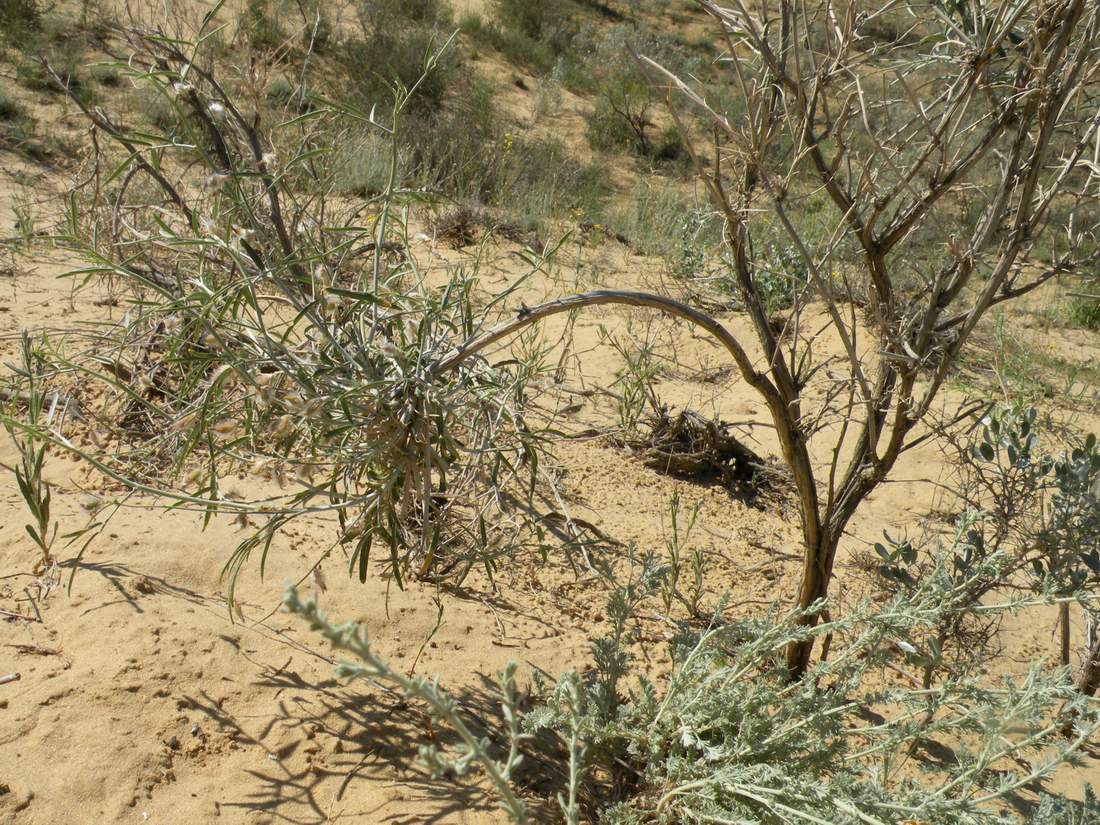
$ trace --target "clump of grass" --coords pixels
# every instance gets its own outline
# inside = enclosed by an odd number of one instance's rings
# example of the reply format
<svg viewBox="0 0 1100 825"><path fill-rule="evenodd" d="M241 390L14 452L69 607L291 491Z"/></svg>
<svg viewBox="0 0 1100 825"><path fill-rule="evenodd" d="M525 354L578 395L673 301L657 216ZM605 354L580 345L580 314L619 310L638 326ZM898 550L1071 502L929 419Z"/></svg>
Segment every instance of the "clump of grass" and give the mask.
<svg viewBox="0 0 1100 825"><path fill-rule="evenodd" d="M109 64L93 64L88 70L90 78L95 82L102 86L110 88L114 88L119 86L121 81L121 76L116 66Z"/></svg>
<svg viewBox="0 0 1100 825"><path fill-rule="evenodd" d="M340 149L334 169L334 184L337 192L365 197L375 197L385 190L388 182L391 152L390 143L375 133L368 133L361 138ZM404 184L407 159L399 156L396 183L399 187Z"/></svg>
<svg viewBox="0 0 1100 825"><path fill-rule="evenodd" d="M1088 294L1078 294L1070 297L1066 309L1066 314L1071 325L1084 329L1095 331L1100 330L1100 297Z"/></svg>
<svg viewBox="0 0 1100 825"><path fill-rule="evenodd" d="M15 99L0 91L0 121L7 122L11 122L25 115L23 108Z"/></svg>
<svg viewBox="0 0 1100 825"><path fill-rule="evenodd" d="M53 166L59 159L76 157L80 148L71 138L57 133L44 137L37 135L35 119L13 98L0 92L0 147L13 151L32 161Z"/></svg>
<svg viewBox="0 0 1100 825"><path fill-rule="evenodd" d="M497 198L500 203L511 208L522 224L534 226L552 216L571 214L587 218L595 217L601 212L611 193L605 172L597 165L578 162L565 145L555 140L533 139L521 142L514 158L510 185L498 193Z"/></svg>
<svg viewBox="0 0 1100 825"><path fill-rule="evenodd" d="M93 105L97 100L96 90L88 81L88 76L82 62L82 50L61 46L49 46L43 51L45 59L73 94L86 105ZM21 86L31 91L50 94L61 94L63 91L50 74L37 55L33 56L28 54L22 56L16 64L16 77Z"/></svg>
<svg viewBox="0 0 1100 825"><path fill-rule="evenodd" d="M638 183L635 188L607 211L605 221L607 228L626 237L632 249L641 254L670 258L680 253L688 226L692 226L693 243L706 247L717 238L717 226L701 231L698 226L701 216L698 204L671 187L648 183Z"/></svg>
<svg viewBox="0 0 1100 825"><path fill-rule="evenodd" d="M286 78L281 76L274 79L267 88L265 95L268 105L283 109L290 109L302 114L313 110L314 105L311 99L313 94L309 85L299 87Z"/></svg>
<svg viewBox="0 0 1100 825"><path fill-rule="evenodd" d="M538 229L550 218L574 212L591 220L601 213L612 189L599 168L578 161L563 142L512 132L498 121L489 87L472 82L437 111L414 113L399 130L397 180L398 187L419 189L451 201L487 208L499 219L523 230ZM334 181L339 191L371 198L386 187L392 150L390 141L372 133L338 148Z"/></svg>

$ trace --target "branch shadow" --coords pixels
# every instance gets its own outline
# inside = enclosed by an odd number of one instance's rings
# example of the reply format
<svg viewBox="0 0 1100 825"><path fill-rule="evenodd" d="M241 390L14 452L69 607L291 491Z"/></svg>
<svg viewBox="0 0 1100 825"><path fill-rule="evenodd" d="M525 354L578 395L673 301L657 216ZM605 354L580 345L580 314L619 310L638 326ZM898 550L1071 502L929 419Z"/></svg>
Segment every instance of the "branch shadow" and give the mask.
<svg viewBox="0 0 1100 825"><path fill-rule="evenodd" d="M136 570L122 563L110 562L86 562L73 558L61 562L59 567L97 574L104 579L117 591L119 598L113 601L102 601L84 611L85 615L119 604L127 604L138 614L145 613L140 603L144 597L158 596L168 596L181 599L197 605L209 606L218 602L193 590L170 583L166 578ZM131 583L130 589L124 586L125 581Z"/></svg>
<svg viewBox="0 0 1100 825"><path fill-rule="evenodd" d="M432 744L448 752L459 743L456 734L434 727L427 713L391 689L363 682L344 683L335 679L307 679L289 666L274 667L246 657L259 671L252 683L277 696L276 711L265 718L236 716L205 691L185 698L190 708L204 715L219 732L241 742L262 747L268 738L280 732L285 744L269 753L270 769L246 769L250 779L240 797L219 802L220 808L246 815L265 814L274 821L298 825L316 825L331 821L339 804L348 806L341 815L380 823L413 821L436 824L461 815L489 815L500 808L491 788L479 781L481 772L435 778L418 762L419 748ZM554 755L561 752L552 741L527 742L524 761L514 781L537 822L553 818L555 793L568 781ZM499 682L480 673L475 686L450 693L476 736L487 738L494 758L503 758L507 750L506 725L501 713Z"/></svg>

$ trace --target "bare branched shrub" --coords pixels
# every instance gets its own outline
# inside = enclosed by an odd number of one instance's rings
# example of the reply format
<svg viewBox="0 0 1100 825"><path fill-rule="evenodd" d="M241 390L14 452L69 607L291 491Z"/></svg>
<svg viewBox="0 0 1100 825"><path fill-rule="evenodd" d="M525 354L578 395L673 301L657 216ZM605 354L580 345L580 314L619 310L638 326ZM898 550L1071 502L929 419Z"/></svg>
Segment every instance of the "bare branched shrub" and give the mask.
<svg viewBox="0 0 1100 825"><path fill-rule="evenodd" d="M1094 5L1082 2L1017 2L968 10L931 4L902 37L882 42L870 41L863 32L883 11L781 2L777 11L752 11L738 1L728 8L703 0L726 46L725 63L747 116L734 121L712 107L690 84L642 57L655 80L667 86L676 118L682 104L703 119L716 137L710 150L691 146L701 174L722 216L738 293L753 322L762 359L743 364L743 378L766 400L799 491L806 553L799 603L804 609L827 592L837 546L852 515L905 451L983 315L996 304L1018 298L1060 274L1077 271L1097 260L1095 219L1087 202L1096 196L1098 178L1088 161L1100 122L1096 104L1097 41L1100 18ZM776 331L763 300L753 215L770 209L805 264L810 292ZM834 219L824 237L808 237L799 210L800 201L819 189L827 192ZM822 327L845 355L839 359L814 358L813 345ZM796 675L809 665L810 645L791 648L788 665ZM1044 258L1042 241L1063 232L1057 256ZM810 446L817 439L828 445L828 461L816 460ZM815 379L825 394L806 392Z"/></svg>

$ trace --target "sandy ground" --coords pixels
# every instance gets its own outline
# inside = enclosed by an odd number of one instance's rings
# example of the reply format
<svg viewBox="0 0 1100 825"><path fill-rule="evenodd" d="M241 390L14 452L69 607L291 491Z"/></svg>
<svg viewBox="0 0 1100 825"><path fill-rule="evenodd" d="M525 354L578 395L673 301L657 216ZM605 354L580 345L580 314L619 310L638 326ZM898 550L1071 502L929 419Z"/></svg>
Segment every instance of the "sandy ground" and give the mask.
<svg viewBox="0 0 1100 825"><path fill-rule="evenodd" d="M60 568L35 576L36 549L23 531L27 513L10 473L0 481L0 675L19 674L19 680L0 685L0 821L28 825L52 823L483 823L505 821L478 777L432 783L417 762L417 746L448 737L433 730L422 710L377 685L337 682L329 649L295 618L276 612L285 583L299 579L330 541L328 524L304 522L276 540L263 581L252 564L238 589L244 617L231 617L220 572L242 534L229 518L216 518L205 531L197 514L159 511L149 500L133 499L76 565L74 547L59 553ZM325 568L326 592L311 578L302 586L336 616L365 623L378 653L397 667L440 677L475 725L492 732L499 717L498 673L509 660L518 661L523 685L535 668L552 675L588 661L588 641L604 627L605 584L558 548L545 561L534 552L508 562L493 583L475 575L457 592L412 582L403 592L378 576L351 582L337 562ZM670 499L676 490L685 510L701 507L693 542L706 552L708 598L729 591L734 611L746 614L794 596L799 534L793 506L749 507L718 487L690 484L655 473L604 441L564 442L555 448L555 472L572 515L589 521L614 542L604 553L663 551ZM622 364L599 340L599 326L637 336L650 329L675 355L656 387L664 401L737 421L766 421L762 403L733 377L707 378L724 363L717 348L679 327L649 327L637 313L603 311L582 317L574 330L575 382L587 387L610 385ZM0 248L0 360L12 361L22 329L57 329L117 314L94 288L75 293L62 274L80 264L43 244L4 243ZM926 514L942 505L938 486L949 474L936 444L907 453L888 483L868 500L844 545L836 590L857 592L865 585L846 560L883 531L916 530ZM0 239L15 238L16 209L36 200L42 219L57 207L64 180L0 153ZM89 496L102 493L101 482L61 453L50 453L46 473L55 490L54 515L64 532L87 523ZM657 282L661 269L609 242L592 254L602 285L637 288ZM1013 673L1050 647L1052 624L1046 612L1008 628L1012 652L996 667ZM555 821L553 783L533 778L523 790L541 821ZM1058 331L1046 342L1076 359L1095 353L1095 335ZM495 250L489 289L516 275L514 247ZM530 299L561 293L572 277L566 272L531 285ZM658 634L640 652L645 666L659 672L668 655ZM1082 779L1100 780L1100 768L1060 775L1056 787L1075 792ZM767 427L754 427L755 447L764 454L776 452ZM567 96L561 117L579 128L578 102ZM0 461L11 464L16 454L6 436L0 439ZM503 104L520 117L527 103L510 92ZM588 405L575 414L578 424L607 412ZM749 330L744 317L722 318L736 334ZM482 0L457 0L459 8L482 9ZM1075 423L1100 430L1087 415Z"/></svg>

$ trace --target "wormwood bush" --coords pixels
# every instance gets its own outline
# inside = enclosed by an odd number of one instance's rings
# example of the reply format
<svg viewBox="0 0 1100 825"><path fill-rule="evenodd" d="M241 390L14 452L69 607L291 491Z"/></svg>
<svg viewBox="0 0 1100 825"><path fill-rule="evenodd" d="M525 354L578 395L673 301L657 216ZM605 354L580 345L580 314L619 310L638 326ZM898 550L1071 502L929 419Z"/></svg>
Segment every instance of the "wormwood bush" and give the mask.
<svg viewBox="0 0 1100 825"><path fill-rule="evenodd" d="M1025 605L1020 601L979 607L972 599L973 580L997 574L998 559L988 559L960 578L949 568L954 549L948 545L935 569L914 588L875 606L865 602L842 617L810 629L794 614L769 613L754 619L728 620L721 606L704 630L682 627L670 642L672 665L668 675L652 680L640 675L634 664L641 605L658 590L667 571L648 558L630 569L613 592L606 611L612 630L592 643L592 669L563 674L552 687L534 682L546 699L519 721L510 701L515 669L507 669L504 683L507 757L494 757L462 736L465 764L481 762L515 822L527 816L509 773L522 759L523 736L549 733L559 737L566 783L558 798L566 821L626 824L695 822L780 823L979 825L1020 821L1007 814L1005 802L1021 789L1041 786L1060 764L1079 764L1078 751L1100 724L1098 711L1074 690L1064 671L1036 665L1027 674L988 681L957 674L930 689L915 689L906 681L880 677L886 667L904 671L918 666L931 654L927 634L951 615L1007 612ZM286 604L341 647L361 657L372 674L381 670L363 629L351 625L334 627L291 593ZM791 685L781 664L786 646L808 635L835 639L832 659L815 664L804 681ZM1100 812L1090 793L1081 804L1042 795L1027 821L1035 823L1095 822ZM947 760L927 759L932 744L951 749ZM934 721L922 717L930 701L941 711ZM357 665L344 665L345 675L363 675ZM448 703L447 710L461 724L461 709ZM428 711L437 714L438 700L431 698Z"/></svg>

